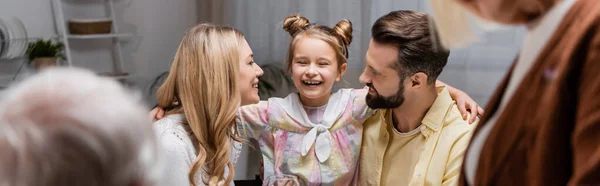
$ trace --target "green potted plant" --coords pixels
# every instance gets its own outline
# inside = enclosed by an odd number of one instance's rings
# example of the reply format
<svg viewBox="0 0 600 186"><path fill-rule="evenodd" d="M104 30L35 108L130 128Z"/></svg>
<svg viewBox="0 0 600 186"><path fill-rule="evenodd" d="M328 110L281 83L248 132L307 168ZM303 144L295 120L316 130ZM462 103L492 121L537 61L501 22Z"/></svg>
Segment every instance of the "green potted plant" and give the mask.
<svg viewBox="0 0 600 186"><path fill-rule="evenodd" d="M58 58L65 59L63 54L64 44L60 42L53 43L51 40L46 40L40 39L35 42L29 43L27 53L29 60L34 62L34 67L39 70L44 68L56 66Z"/></svg>

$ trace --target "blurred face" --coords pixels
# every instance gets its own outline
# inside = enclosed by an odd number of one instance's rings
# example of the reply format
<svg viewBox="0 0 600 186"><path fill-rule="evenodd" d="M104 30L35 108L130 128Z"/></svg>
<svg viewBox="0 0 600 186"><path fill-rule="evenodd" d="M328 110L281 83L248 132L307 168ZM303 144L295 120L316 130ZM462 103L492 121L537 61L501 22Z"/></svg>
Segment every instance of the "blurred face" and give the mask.
<svg viewBox="0 0 600 186"><path fill-rule="evenodd" d="M242 45L239 49L240 59L240 66L239 87L242 101L241 105L255 104L260 101L258 94L258 77L263 75L262 69L254 62L253 57L253 53L249 45L244 38Z"/></svg>
<svg viewBox="0 0 600 186"><path fill-rule="evenodd" d="M295 85L299 91L301 99L304 105L311 106L319 106L324 105L328 102L333 86L334 82L340 81L342 76L346 69L346 64L342 64L341 72L338 71L338 63L334 49L326 42L319 39L308 37L301 37L296 43L294 47L294 51L291 68L292 78Z"/></svg>
<svg viewBox="0 0 600 186"><path fill-rule="evenodd" d="M541 5L539 2L542 1L556 1L554 0L455 0L473 13L485 19L505 24L522 24L527 22L537 17L536 13L539 13Z"/></svg>
<svg viewBox="0 0 600 186"><path fill-rule="evenodd" d="M405 81L401 80L400 74L393 65L398 59L398 50L396 46L379 44L371 40L369 46L366 56L366 67L365 69L359 78L361 82L366 84L369 88L369 91L366 97L367 106L374 109L385 108L398 108L404 101L404 93Z"/></svg>

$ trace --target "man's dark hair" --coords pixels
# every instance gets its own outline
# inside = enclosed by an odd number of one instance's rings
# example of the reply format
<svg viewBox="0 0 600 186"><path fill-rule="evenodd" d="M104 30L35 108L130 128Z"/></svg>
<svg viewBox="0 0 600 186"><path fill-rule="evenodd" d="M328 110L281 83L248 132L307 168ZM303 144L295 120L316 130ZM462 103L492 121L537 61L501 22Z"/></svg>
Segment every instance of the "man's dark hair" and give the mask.
<svg viewBox="0 0 600 186"><path fill-rule="evenodd" d="M401 80L416 73L421 72L425 73L428 77L428 84L434 83L437 78L446 64L450 52L437 45L440 43L435 31L430 29L429 17L426 13L403 10L390 12L386 15L379 18L374 24L371 29L372 39L376 42L382 44L390 44L398 47L398 61L393 64L393 68L397 69L399 74L401 74Z"/></svg>

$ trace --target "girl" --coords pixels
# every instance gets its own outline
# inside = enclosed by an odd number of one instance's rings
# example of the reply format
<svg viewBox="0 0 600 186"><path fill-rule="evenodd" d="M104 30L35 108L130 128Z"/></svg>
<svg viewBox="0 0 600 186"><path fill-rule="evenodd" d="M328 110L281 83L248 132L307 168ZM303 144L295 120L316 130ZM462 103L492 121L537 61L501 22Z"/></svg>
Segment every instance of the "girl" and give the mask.
<svg viewBox="0 0 600 186"><path fill-rule="evenodd" d="M296 14L284 19L284 28L292 37L288 50L287 68L299 93L293 93L285 98L272 98L267 101L262 101L258 104L241 107L239 111L240 120L239 127L242 135L258 139L264 161L264 173L266 178L281 177L292 175L298 179L302 185L351 185L357 164L362 138L362 124L373 112L365 102L367 89L342 89L332 95L333 83L340 81L347 67L348 47L352 39L352 26L348 20L342 20L332 28L316 24L310 24L307 19Z"/></svg>

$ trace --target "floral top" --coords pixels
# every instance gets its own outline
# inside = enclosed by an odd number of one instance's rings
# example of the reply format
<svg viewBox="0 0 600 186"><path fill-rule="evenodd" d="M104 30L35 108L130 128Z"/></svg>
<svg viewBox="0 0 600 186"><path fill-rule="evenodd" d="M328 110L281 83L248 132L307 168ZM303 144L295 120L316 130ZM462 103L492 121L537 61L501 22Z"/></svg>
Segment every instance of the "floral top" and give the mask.
<svg viewBox="0 0 600 186"><path fill-rule="evenodd" d="M258 104L241 107L238 114L239 122L238 126L242 137L248 137L258 139L263 156L265 181L271 176L286 176L293 175L297 177L301 185L355 185L352 180L356 173L357 164L362 140L363 121L373 114L373 110L368 108L365 102L366 89L341 89L336 93L332 94L327 105L319 107L307 107L302 104L297 93L293 93L285 98L271 98L267 101L262 101Z"/></svg>

